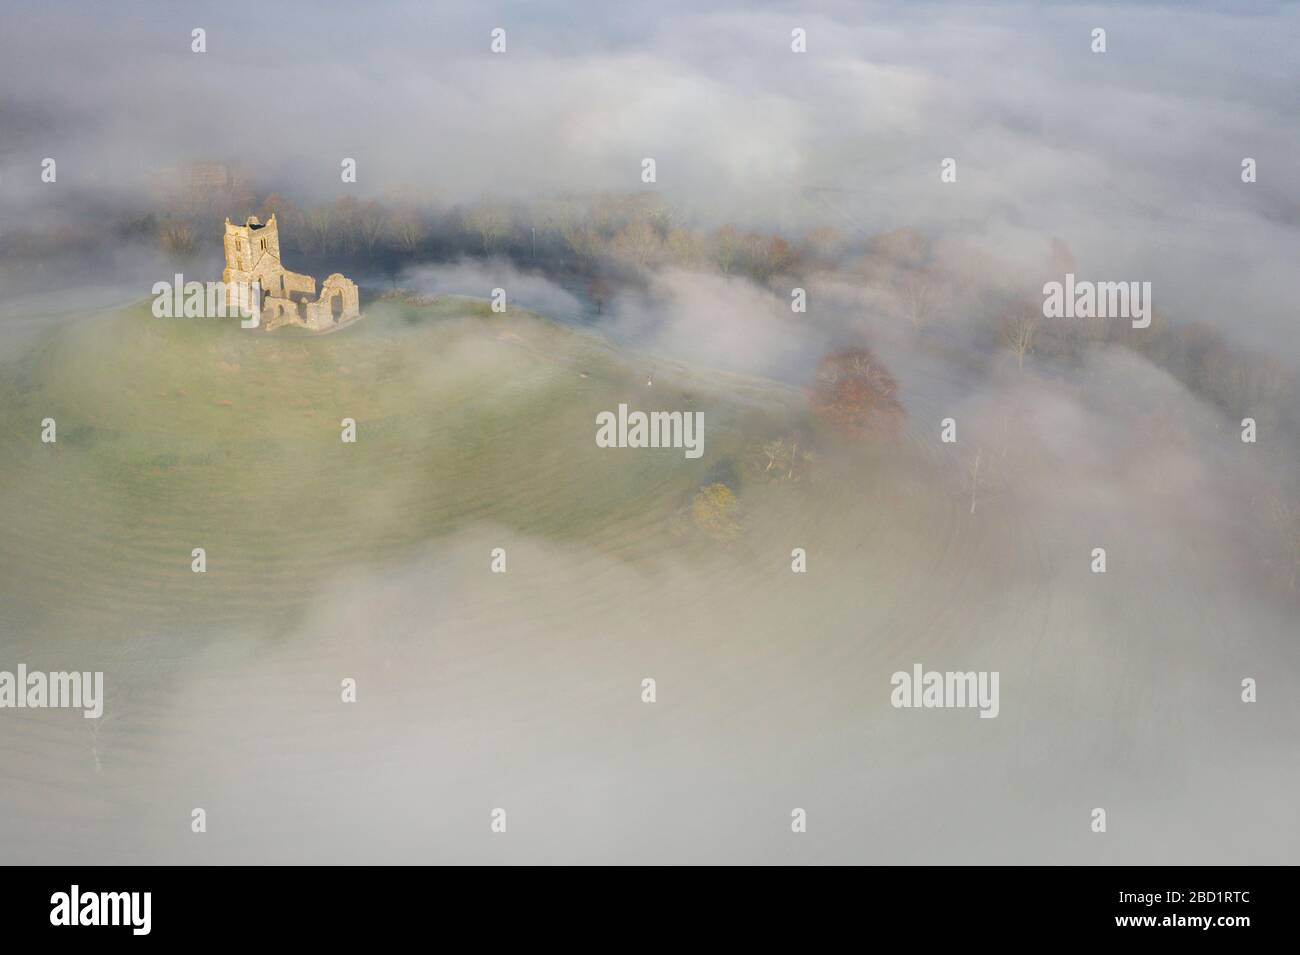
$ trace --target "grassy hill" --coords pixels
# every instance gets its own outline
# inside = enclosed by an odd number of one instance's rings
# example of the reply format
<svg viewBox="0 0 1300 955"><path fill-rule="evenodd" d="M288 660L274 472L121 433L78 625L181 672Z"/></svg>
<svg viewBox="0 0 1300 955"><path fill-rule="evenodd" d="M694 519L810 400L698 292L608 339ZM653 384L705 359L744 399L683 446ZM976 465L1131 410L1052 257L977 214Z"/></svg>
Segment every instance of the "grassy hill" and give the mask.
<svg viewBox="0 0 1300 955"><path fill-rule="evenodd" d="M527 535L577 541L628 556L665 545L673 517L713 468L738 466L755 443L803 407L797 396L780 388L656 365L653 389L639 360L618 355L600 338L525 314L491 315L481 302L450 298L433 305L380 301L353 328L328 336L246 331L232 321L152 318L145 306L72 324L0 371L0 396L7 411L0 439L0 488L6 533L0 543L0 579L10 614L77 611L111 629L115 621L241 618L291 608L347 564L401 560L415 547L470 523L496 524ZM595 416L623 402L640 409L692 409L706 412L705 454L687 461L680 450L614 451L595 447ZM207 577L191 573L192 548L207 549ZM43 418L57 421L57 444L39 441ZM339 440L344 417L357 422L356 444Z"/></svg>

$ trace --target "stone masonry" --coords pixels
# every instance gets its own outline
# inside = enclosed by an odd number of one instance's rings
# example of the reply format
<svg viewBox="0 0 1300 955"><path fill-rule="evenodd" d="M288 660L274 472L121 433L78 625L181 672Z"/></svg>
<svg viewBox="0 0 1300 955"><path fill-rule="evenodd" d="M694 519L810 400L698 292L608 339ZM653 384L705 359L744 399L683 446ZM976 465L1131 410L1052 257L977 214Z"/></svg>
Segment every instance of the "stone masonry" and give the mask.
<svg viewBox="0 0 1300 955"><path fill-rule="evenodd" d="M331 274L323 282L317 297L315 278L287 270L281 263L277 218L273 213L264 225L256 216L248 218L245 225L232 224L228 217L225 221L224 249L226 266L223 272L223 281L227 286L228 301L240 301L240 288L248 288L257 281L262 289L261 326L268 330L287 325L296 325L315 332L325 331L360 317L358 289L355 283L338 273Z"/></svg>

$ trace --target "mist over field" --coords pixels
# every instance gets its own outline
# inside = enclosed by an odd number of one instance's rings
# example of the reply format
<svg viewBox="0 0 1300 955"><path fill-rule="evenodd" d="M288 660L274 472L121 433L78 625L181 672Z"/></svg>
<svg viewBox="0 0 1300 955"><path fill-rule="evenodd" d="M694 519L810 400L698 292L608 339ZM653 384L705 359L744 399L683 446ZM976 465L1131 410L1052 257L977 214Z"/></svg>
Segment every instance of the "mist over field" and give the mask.
<svg viewBox="0 0 1300 955"><path fill-rule="evenodd" d="M104 671L104 718L65 709L0 709L0 859L30 863L1296 863L1300 673L1300 343L1291 284L1300 255L1296 44L1300 14L1293 5L783 4L381 4L18 4L0 40L0 669ZM350 275L362 288L362 321L323 337L150 315L154 282L220 277L222 220L275 213L288 268ZM999 713L892 706L890 676L914 667L1000 673ZM1043 284L1065 277L1151 284L1154 320L1045 318ZM703 413L705 451L597 447L596 415L619 407ZM249 18L292 45L250 44ZM506 836L488 828L495 807L510 813ZM791 53L791 29L807 30L807 53ZM506 53L489 52L494 27L507 30Z"/></svg>

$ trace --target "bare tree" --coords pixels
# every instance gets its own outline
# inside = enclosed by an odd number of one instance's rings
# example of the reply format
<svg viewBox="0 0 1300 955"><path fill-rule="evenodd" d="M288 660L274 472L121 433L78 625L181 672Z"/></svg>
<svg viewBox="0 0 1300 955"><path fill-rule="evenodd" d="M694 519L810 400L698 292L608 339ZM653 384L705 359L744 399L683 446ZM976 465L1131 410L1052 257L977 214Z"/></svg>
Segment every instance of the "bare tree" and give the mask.
<svg viewBox="0 0 1300 955"><path fill-rule="evenodd" d="M661 201L648 211L647 220L660 234L665 236L674 229L681 217L678 211L666 203Z"/></svg>
<svg viewBox="0 0 1300 955"><path fill-rule="evenodd" d="M713 257L719 269L724 273L729 273L734 265L738 256L740 248L740 240L735 226L725 225L716 230L713 235Z"/></svg>
<svg viewBox="0 0 1300 955"><path fill-rule="evenodd" d="M615 239L615 247L620 255L640 267L646 266L659 251L662 244L658 233L650 223L643 221L630 223L622 229Z"/></svg>
<svg viewBox="0 0 1300 955"><path fill-rule="evenodd" d="M808 467L815 459L814 454L801 448L797 440L778 438L762 445L758 451L758 462L762 469L762 473L772 478L790 481L797 481L804 476Z"/></svg>
<svg viewBox="0 0 1300 955"><path fill-rule="evenodd" d="M505 207L493 204L477 206L466 215L465 220L466 226L479 235L484 252L489 254L497 250L503 241L512 233L512 222L510 214Z"/></svg>
<svg viewBox="0 0 1300 955"><path fill-rule="evenodd" d="M602 244L599 231L592 226L587 216L581 210L570 207L560 208L555 214L560 234L566 246L582 265L586 266L595 261L600 255Z"/></svg>
<svg viewBox="0 0 1300 955"><path fill-rule="evenodd" d="M870 250L872 254L882 257L892 263L905 268L917 268L923 263L929 252L928 243L922 234L912 228L900 228L877 236L870 243Z"/></svg>
<svg viewBox="0 0 1300 955"><path fill-rule="evenodd" d="M1003 322L1003 339L1017 359L1019 370L1023 371L1025 357L1033 350L1040 317L1038 310L1027 304L1014 309L1012 313Z"/></svg>
<svg viewBox="0 0 1300 955"><path fill-rule="evenodd" d="M779 438L764 444L759 451L766 461L764 472L770 472L774 469L779 470L787 456L787 452L784 440Z"/></svg>
<svg viewBox="0 0 1300 955"><path fill-rule="evenodd" d="M665 241L665 251L668 258L673 264L685 267L693 267L699 264L704 257L703 242L701 237L696 234L681 228L675 228L669 232Z"/></svg>
<svg viewBox="0 0 1300 955"><path fill-rule="evenodd" d="M275 216L282 230L286 230L295 234L300 228L300 214L296 205L278 193L270 193L262 202L256 212L262 222L268 222L272 216ZM283 245L287 237L282 234L281 239Z"/></svg>
<svg viewBox="0 0 1300 955"><path fill-rule="evenodd" d="M161 243L166 251L175 255L186 256L193 254L197 248L197 244L193 228L188 221L180 219L170 219L163 222L159 228L159 238Z"/></svg>
<svg viewBox="0 0 1300 955"><path fill-rule="evenodd" d="M334 205L332 212L333 223L332 234L334 241L346 252L350 254L355 253L360 247L362 241L360 224L361 205L353 196L345 196L338 199Z"/></svg>
<svg viewBox="0 0 1300 955"><path fill-rule="evenodd" d="M363 205L358 212L357 221L357 226L360 238L368 253L373 253L375 248L383 234L384 224L384 212L377 202L371 200Z"/></svg>
<svg viewBox="0 0 1300 955"><path fill-rule="evenodd" d="M87 721L86 727L90 737L89 745L96 773L102 773L103 769L102 765L100 733L105 723L111 718L106 715L102 714L99 718Z"/></svg>
<svg viewBox="0 0 1300 955"><path fill-rule="evenodd" d="M786 240L777 235L767 236L755 233L746 237L744 248L751 272L759 280L766 281L790 268L795 263L795 250Z"/></svg>
<svg viewBox="0 0 1300 955"><path fill-rule="evenodd" d="M427 229L419 213L412 209L405 209L398 212L394 217L392 225L393 235L399 246L409 254L413 254L417 251L427 235Z"/></svg>
<svg viewBox="0 0 1300 955"><path fill-rule="evenodd" d="M323 206L318 206L307 212L303 218L303 244L319 254L329 251L333 226L333 218L330 208Z"/></svg>
<svg viewBox="0 0 1300 955"><path fill-rule="evenodd" d="M936 282L932 272L924 268L916 268L903 271L897 283L898 290L904 306L905 312L914 329L918 331L929 318L936 292Z"/></svg>
<svg viewBox="0 0 1300 955"><path fill-rule="evenodd" d="M970 506L969 513L975 515L978 502L985 499L996 486L995 476L992 467L991 456L985 456L981 447L970 460L965 471L963 486L964 493L969 495Z"/></svg>
<svg viewBox="0 0 1300 955"><path fill-rule="evenodd" d="M836 262L846 247L846 239L840 231L832 227L820 227L809 230L803 237L802 247L807 257L818 263L825 265Z"/></svg>

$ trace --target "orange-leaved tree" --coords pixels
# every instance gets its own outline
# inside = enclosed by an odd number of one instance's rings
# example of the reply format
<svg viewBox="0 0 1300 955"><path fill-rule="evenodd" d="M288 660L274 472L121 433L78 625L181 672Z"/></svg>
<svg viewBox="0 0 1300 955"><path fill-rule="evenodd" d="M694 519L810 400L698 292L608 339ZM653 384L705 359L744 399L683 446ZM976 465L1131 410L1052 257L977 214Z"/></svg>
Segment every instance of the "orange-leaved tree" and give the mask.
<svg viewBox="0 0 1300 955"><path fill-rule="evenodd" d="M841 348L827 354L818 365L812 385L808 393L813 409L817 414L847 433L856 435L895 436L901 424L903 408L897 397L897 382L875 355L865 347Z"/></svg>

